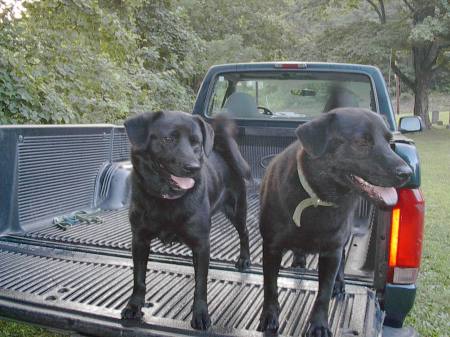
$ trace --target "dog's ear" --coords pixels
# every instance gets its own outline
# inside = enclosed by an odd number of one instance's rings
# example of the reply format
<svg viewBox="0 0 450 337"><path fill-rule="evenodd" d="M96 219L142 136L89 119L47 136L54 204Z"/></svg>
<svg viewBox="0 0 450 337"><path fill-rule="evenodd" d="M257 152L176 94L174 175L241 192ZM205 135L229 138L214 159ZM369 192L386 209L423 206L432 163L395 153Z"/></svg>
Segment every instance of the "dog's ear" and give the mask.
<svg viewBox="0 0 450 337"><path fill-rule="evenodd" d="M209 156L212 151L214 142L214 131L210 124L204 121L202 117L195 115L193 116L199 125L201 129L203 137L203 148L206 156Z"/></svg>
<svg viewBox="0 0 450 337"><path fill-rule="evenodd" d="M309 122L303 124L299 126L296 130L296 134L302 144L304 149L311 157L316 158L320 157L324 154L326 150L330 140L330 136L331 124L335 117L335 113L326 113L315 119Z"/></svg>
<svg viewBox="0 0 450 337"><path fill-rule="evenodd" d="M149 131L150 126L154 121L162 116L163 112L161 110L156 112L149 112L145 113L132 117L128 118L124 123L125 128L129 139L132 145L136 147L140 147L144 146L147 142Z"/></svg>

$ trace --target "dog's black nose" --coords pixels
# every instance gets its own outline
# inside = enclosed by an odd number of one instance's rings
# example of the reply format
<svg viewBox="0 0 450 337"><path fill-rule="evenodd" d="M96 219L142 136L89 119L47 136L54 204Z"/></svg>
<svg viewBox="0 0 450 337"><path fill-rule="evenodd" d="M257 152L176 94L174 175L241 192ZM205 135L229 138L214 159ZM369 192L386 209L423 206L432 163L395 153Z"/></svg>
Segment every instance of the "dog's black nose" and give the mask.
<svg viewBox="0 0 450 337"><path fill-rule="evenodd" d="M184 169L187 173L191 174L195 173L200 170L201 166L199 163L193 162L192 163L188 163L183 166Z"/></svg>
<svg viewBox="0 0 450 337"><path fill-rule="evenodd" d="M396 169L396 176L399 180L404 181L408 180L412 174L412 169L408 166L401 166Z"/></svg>

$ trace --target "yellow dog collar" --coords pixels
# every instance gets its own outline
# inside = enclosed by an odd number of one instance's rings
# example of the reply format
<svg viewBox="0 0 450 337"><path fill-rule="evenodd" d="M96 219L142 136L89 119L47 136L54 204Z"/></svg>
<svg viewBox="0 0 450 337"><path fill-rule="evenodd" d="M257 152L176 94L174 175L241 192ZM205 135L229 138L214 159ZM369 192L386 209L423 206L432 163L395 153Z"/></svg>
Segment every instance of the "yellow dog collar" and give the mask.
<svg viewBox="0 0 450 337"><path fill-rule="evenodd" d="M306 208L311 206L316 207L320 206L331 207L337 207L336 203L328 202L324 201L319 198L308 183L303 173L302 166L300 160L301 156L299 156L297 160L297 170L300 182L300 183L310 197L301 201L297 206L294 212L293 216L293 220L297 227L301 226L300 222L302 213Z"/></svg>

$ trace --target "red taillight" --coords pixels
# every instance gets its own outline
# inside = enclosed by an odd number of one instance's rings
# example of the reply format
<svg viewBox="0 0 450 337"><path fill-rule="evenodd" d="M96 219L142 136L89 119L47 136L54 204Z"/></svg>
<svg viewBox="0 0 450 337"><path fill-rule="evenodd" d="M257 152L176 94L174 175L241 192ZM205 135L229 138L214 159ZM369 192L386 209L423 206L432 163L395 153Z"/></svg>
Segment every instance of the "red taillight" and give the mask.
<svg viewBox="0 0 450 337"><path fill-rule="evenodd" d="M419 189L400 189L398 192L398 202L392 212L389 257L390 276L389 279L395 283L414 283L416 278L421 259L423 234L424 218L424 201L422 193Z"/></svg>
<svg viewBox="0 0 450 337"><path fill-rule="evenodd" d="M392 212L391 223L390 249L389 256L389 266L394 268L397 264L398 246L399 231L400 219L400 209L399 207L395 207Z"/></svg>

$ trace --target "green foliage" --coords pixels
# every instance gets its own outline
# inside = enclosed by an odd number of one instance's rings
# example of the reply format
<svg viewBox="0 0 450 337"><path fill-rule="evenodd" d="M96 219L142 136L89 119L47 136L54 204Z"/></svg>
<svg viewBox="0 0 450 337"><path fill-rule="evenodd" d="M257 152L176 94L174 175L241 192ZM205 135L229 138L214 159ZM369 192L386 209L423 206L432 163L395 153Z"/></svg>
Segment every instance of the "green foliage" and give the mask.
<svg viewBox="0 0 450 337"><path fill-rule="evenodd" d="M216 64L220 64L238 62L243 62L245 59L247 62L261 60L262 58L262 52L255 47L245 46L241 35L233 35L227 35L224 39L216 40L212 40L208 42L205 49L205 53L209 57L204 61L208 67Z"/></svg>
<svg viewBox="0 0 450 337"><path fill-rule="evenodd" d="M286 0L274 5L270 0L227 1L193 0L134 0L130 1L82 0L49 0L25 2L25 9L18 16L13 14L15 5L0 8L0 72L1 123L59 123L114 122L122 120L132 113L155 109L191 109L195 92L207 68L214 64L232 62L246 62L290 58L290 50L296 41L294 32L284 18L291 3Z"/></svg>
<svg viewBox="0 0 450 337"><path fill-rule="evenodd" d="M445 0L433 0L426 4L434 10L430 13L427 13L427 15L423 20L412 27L410 37L413 44L417 44L429 42L432 42L436 39L443 39L449 41L450 39L450 3ZM419 2L416 6L421 11L425 11L426 3ZM420 5L425 8L421 10Z"/></svg>
<svg viewBox="0 0 450 337"><path fill-rule="evenodd" d="M170 3L162 1L156 5L139 1L127 2L105 2L78 0L66 1L51 0L30 3L26 5L27 10L23 18L10 21L5 20L0 29L2 40L0 47L4 65L0 81L2 95L7 95L9 100L2 100L2 122L61 123L96 122L113 122L126 118L130 113L163 108L176 109L189 109L193 98L193 91L181 82L193 72L194 57L189 48L192 33L183 29L183 21L171 12ZM168 22L177 23L169 26Z"/></svg>
<svg viewBox="0 0 450 337"><path fill-rule="evenodd" d="M155 109L191 109L195 93L207 69L213 64L275 60L328 61L375 64L387 75L389 71L389 62L393 49L401 71L413 79L414 74L409 50L413 43L423 44L432 41L446 41L450 25L448 1L444 0L429 0L436 8L435 15L414 26L407 8L398 0L386 0L386 24L379 24L379 17L366 0L337 1L333 0L283 0L275 2L268 0L113 0L47 0L24 2L25 11L16 10L20 6L0 4L0 123L60 123L119 122L132 113ZM449 52L439 53L436 63L439 67L432 85L439 90L448 90ZM407 0L414 4L421 1Z"/></svg>
<svg viewBox="0 0 450 337"><path fill-rule="evenodd" d="M217 41L229 39L236 37L241 41L244 48L253 48L259 51L259 60L265 59L270 60L283 58L290 45L295 42L295 35L286 21L285 16L289 13L290 1L284 0L275 2L267 0L218 0L214 1L208 0L179 0L180 5L184 7L194 30L204 41ZM208 57L209 63L214 62ZM248 61L240 59L241 62ZM252 52L251 56L256 56Z"/></svg>
<svg viewBox="0 0 450 337"><path fill-rule="evenodd" d="M307 4L306 23L300 23L299 27L310 32L308 47L302 50L299 55L313 55L315 60L376 64L385 74L394 73L399 76L404 85L416 95L414 114L422 117L428 128L431 124L428 117L429 93L432 87L445 91L447 87L447 77L441 75L449 72L450 64L450 4L445 0L431 0L427 1L415 0L348 0L344 1L326 0L315 2L304 0L299 3Z"/></svg>
<svg viewBox="0 0 450 337"><path fill-rule="evenodd" d="M10 68L3 59L0 58L0 124L13 123L22 123L24 122L33 115L33 99L24 84L12 73Z"/></svg>

